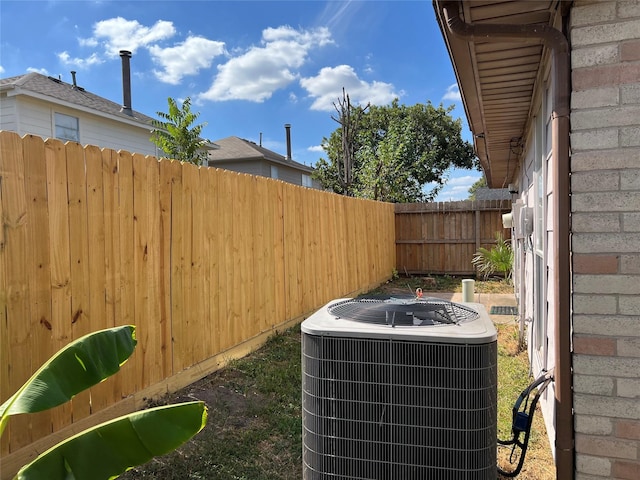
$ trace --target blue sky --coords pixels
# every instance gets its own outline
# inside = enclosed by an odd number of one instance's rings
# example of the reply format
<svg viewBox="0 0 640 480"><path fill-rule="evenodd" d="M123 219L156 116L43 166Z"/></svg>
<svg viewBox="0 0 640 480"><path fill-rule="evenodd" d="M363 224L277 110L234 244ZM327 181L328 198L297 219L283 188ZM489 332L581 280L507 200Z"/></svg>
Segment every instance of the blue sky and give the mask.
<svg viewBox="0 0 640 480"><path fill-rule="evenodd" d="M167 98L191 98L194 111L200 112L200 121L208 123L202 135L212 141L234 135L259 143L261 133L263 146L285 155L286 149L284 124L291 123L292 159L312 166L323 154L319 144L337 128L335 107L344 87L354 103L385 105L397 97L406 106L425 102L456 106L453 115L464 119L463 139L471 141L454 75L435 17L431 1L141 1L23 1L1 0L0 5L0 76L4 78L34 71L71 81L71 70L77 71L77 84L92 92L116 102L122 102L121 65L118 50L131 50L132 108L153 117L167 109ZM468 188L482 175L476 171L456 170L449 173L450 180L437 199L441 201L466 199Z"/></svg>

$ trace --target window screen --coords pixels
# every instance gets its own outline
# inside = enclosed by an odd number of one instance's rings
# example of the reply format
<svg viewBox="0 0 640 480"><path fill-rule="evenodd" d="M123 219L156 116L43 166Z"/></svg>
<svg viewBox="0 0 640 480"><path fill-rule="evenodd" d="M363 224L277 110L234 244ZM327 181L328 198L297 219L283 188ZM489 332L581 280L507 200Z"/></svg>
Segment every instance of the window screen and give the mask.
<svg viewBox="0 0 640 480"><path fill-rule="evenodd" d="M75 117L59 113L55 113L55 137L59 139L79 142L79 122L77 117Z"/></svg>

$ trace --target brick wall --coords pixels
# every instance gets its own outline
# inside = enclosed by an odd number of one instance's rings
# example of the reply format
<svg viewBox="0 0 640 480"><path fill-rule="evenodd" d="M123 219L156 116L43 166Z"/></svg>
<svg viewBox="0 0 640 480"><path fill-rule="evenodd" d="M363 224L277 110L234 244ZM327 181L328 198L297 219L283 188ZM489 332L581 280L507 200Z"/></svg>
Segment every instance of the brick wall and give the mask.
<svg viewBox="0 0 640 480"><path fill-rule="evenodd" d="M576 480L617 479L636 479L640 470L640 0L626 1L575 1L571 12L570 39L572 46L572 110L571 117L572 177L573 319Z"/></svg>

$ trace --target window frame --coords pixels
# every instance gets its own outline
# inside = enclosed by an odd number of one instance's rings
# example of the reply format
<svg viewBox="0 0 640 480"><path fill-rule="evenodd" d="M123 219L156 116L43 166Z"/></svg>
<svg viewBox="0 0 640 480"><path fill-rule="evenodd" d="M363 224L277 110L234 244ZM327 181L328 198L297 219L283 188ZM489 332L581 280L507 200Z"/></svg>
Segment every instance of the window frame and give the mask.
<svg viewBox="0 0 640 480"><path fill-rule="evenodd" d="M534 187L533 197L534 205L534 225L532 243L534 257L533 267L534 289L534 320L532 341L534 356L538 367L542 370L547 368L548 350L548 341L547 337L548 327L547 285L548 281L547 244L547 229L546 225L547 197L546 183L548 174L547 166L551 156L551 139L549 135L551 122L550 93L549 87L545 84L534 124L535 144L533 173Z"/></svg>
<svg viewBox="0 0 640 480"><path fill-rule="evenodd" d="M302 186L306 187L311 188L313 185L311 177L309 174L302 173L301 176L301 182Z"/></svg>
<svg viewBox="0 0 640 480"><path fill-rule="evenodd" d="M60 112L54 112L53 121L54 133L54 137L61 140L66 141L71 141L75 142L80 143L80 126L79 117L67 114ZM71 126L65 125L58 120L64 120L69 119L75 121L75 128ZM64 134L64 132L75 132L74 138ZM62 134L60 134L60 129L64 129Z"/></svg>

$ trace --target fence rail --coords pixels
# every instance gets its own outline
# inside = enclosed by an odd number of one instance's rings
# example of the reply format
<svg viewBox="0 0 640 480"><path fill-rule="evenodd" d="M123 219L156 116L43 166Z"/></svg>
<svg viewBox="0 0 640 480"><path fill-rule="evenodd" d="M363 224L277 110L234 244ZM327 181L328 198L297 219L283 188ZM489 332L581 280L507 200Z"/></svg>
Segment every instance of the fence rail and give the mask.
<svg viewBox="0 0 640 480"><path fill-rule="evenodd" d="M120 413L138 408L148 396L190 383L218 368L238 345L251 348L268 333L301 318L333 298L358 292L389 279L394 267L394 205L328 194L275 180L94 147L0 132L0 309L0 402L6 399L59 348L88 332L124 324L136 324L139 343L134 354L117 375L74 398L69 404L38 414L13 417L0 443L3 478L33 453L30 445L52 432L71 432L105 412Z"/></svg>
<svg viewBox="0 0 640 480"><path fill-rule="evenodd" d="M483 200L481 201L469 201L434 203L395 204L396 257L396 267L398 271L414 274L436 274L471 275L475 273L471 261L475 252L481 247L489 247L494 244L496 231L502 233L504 238L510 238L510 231L503 228L501 214L511 211L511 200Z"/></svg>

